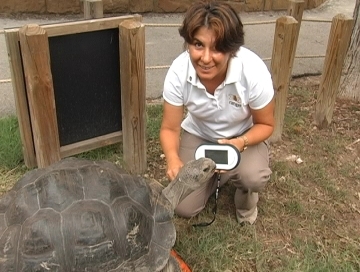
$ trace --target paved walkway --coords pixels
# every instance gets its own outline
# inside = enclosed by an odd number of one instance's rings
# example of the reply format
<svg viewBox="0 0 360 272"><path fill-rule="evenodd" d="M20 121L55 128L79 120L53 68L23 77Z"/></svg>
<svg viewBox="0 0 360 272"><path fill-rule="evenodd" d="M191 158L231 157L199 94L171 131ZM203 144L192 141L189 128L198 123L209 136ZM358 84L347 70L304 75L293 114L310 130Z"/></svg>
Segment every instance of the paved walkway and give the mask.
<svg viewBox="0 0 360 272"><path fill-rule="evenodd" d="M146 66L150 67L164 65L170 65L172 61L182 50L183 41L179 36L176 27L149 27L146 27ZM325 22L324 23L303 21L302 23L296 56L313 55L325 55L331 23ZM245 45L264 59L271 57L273 39L275 24L263 24L261 25L245 25ZM304 12L303 19L321 19L330 21L337 14L341 13L351 17L355 6L355 0L329 0L318 8ZM0 16L0 31L5 28L20 27L26 24L32 23L43 24L68 21L81 19L80 15L76 16L66 16L62 17L58 16L32 16L28 15L15 18L5 18ZM162 84L166 73L166 69L147 69L146 73L147 87L147 98L157 98L161 96L162 88ZM293 69L293 75L314 74L321 74L324 58L296 58ZM0 83L0 116L15 114L14 100L11 83ZM176 23L180 24L182 19L182 14L147 14L143 16L143 23L173 24ZM244 23L251 22L275 20L280 16L285 14L285 12L255 12L253 13L244 13L240 15ZM5 43L4 35L0 33L0 80L11 79ZM269 65L271 61L264 61Z"/></svg>

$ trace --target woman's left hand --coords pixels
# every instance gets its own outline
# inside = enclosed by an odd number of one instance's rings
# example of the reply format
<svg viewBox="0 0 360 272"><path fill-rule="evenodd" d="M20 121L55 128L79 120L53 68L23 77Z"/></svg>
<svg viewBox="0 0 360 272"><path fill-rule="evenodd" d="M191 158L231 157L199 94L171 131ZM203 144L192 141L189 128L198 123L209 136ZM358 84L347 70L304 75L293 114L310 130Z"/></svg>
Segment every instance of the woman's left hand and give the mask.
<svg viewBox="0 0 360 272"><path fill-rule="evenodd" d="M219 139L218 142L220 144L230 144L236 147L240 152L243 151L244 147L245 144L243 139L239 138L235 138L231 139Z"/></svg>

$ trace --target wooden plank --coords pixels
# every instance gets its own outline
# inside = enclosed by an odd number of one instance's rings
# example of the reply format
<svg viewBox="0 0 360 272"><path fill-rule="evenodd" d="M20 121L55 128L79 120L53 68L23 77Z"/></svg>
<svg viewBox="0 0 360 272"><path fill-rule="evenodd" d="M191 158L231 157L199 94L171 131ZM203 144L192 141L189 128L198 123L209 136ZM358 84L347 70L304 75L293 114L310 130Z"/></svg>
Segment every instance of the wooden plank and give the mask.
<svg viewBox="0 0 360 272"><path fill-rule="evenodd" d="M58 23L45 25L40 25L47 33L48 37L73 34L80 33L95 31L107 29L117 28L122 21L132 19L141 22L143 16L135 14L136 15L130 15L115 17L103 18L90 20L86 20L73 22ZM19 28L6 29L5 32L18 32Z"/></svg>
<svg viewBox="0 0 360 272"><path fill-rule="evenodd" d="M122 132L119 131L102 136L93 138L91 139L60 147L60 154L61 158L63 158L75 155L84 152L88 151L105 146L121 142L122 140Z"/></svg>
<svg viewBox="0 0 360 272"><path fill-rule="evenodd" d="M271 71L275 92L275 126L274 131L270 139L271 142L275 142L280 141L284 123L284 118L287 101L288 92L294 59L296 46L296 36L298 33L297 26L297 22L292 16L282 16L276 20L276 24L271 65Z"/></svg>
<svg viewBox="0 0 360 272"><path fill-rule="evenodd" d="M144 173L147 167L146 160L146 111L145 107L146 97L145 70L145 25L135 20L125 20L119 26L120 59L121 61L120 69L122 100L121 102L122 110L123 152L127 170L131 173L138 174Z"/></svg>
<svg viewBox="0 0 360 272"><path fill-rule="evenodd" d="M315 122L318 127L321 128L327 127L331 122L336 99L339 88L342 69L344 64L346 54L349 44L354 23L354 20L342 14L338 14L333 18L328 42L324 64L324 69L322 75L318 92L315 110Z"/></svg>
<svg viewBox="0 0 360 272"><path fill-rule="evenodd" d="M84 0L84 18L86 19L103 18L103 4L102 0Z"/></svg>
<svg viewBox="0 0 360 272"><path fill-rule="evenodd" d="M29 101L30 114L36 155L38 167L42 168L60 160L60 148L59 137L56 114L53 84L51 72L49 46L48 41L48 37L45 30L37 25L31 24L23 26L19 31L19 34L24 70L27 93Z"/></svg>
<svg viewBox="0 0 360 272"><path fill-rule="evenodd" d="M22 67L22 60L20 51L19 38L18 32L11 32L9 33L5 32L5 36L6 42L12 81L12 85L14 94L17 117L19 125L20 137L21 137L24 162L27 167L32 168L36 166L36 159L35 150L32 133L30 117L25 85L24 79L24 75Z"/></svg>

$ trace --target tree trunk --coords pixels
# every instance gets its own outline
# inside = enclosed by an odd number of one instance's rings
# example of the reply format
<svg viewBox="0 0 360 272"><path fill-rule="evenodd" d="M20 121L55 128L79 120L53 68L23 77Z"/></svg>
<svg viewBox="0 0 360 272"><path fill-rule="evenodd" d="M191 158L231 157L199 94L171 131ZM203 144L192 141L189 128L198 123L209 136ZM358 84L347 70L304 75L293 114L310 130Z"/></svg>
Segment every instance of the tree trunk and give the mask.
<svg viewBox="0 0 360 272"><path fill-rule="evenodd" d="M349 47L347 53L344 65L342 72L339 95L341 98L352 99L350 100L360 101L360 10L360 0L357 0L356 3L353 16L354 20L354 26Z"/></svg>

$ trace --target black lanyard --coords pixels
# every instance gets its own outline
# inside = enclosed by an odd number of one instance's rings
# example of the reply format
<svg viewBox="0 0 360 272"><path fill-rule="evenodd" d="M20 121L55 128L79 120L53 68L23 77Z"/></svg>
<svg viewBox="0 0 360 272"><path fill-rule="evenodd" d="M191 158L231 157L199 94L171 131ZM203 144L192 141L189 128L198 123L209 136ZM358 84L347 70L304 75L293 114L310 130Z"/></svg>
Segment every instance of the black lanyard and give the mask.
<svg viewBox="0 0 360 272"><path fill-rule="evenodd" d="M217 204L219 192L220 186L220 177L221 179L220 173L217 173L217 185L215 193L215 204L212 210L213 215L213 219L209 222L204 222L191 225L194 227L205 227L210 225L215 221L217 209Z"/></svg>

